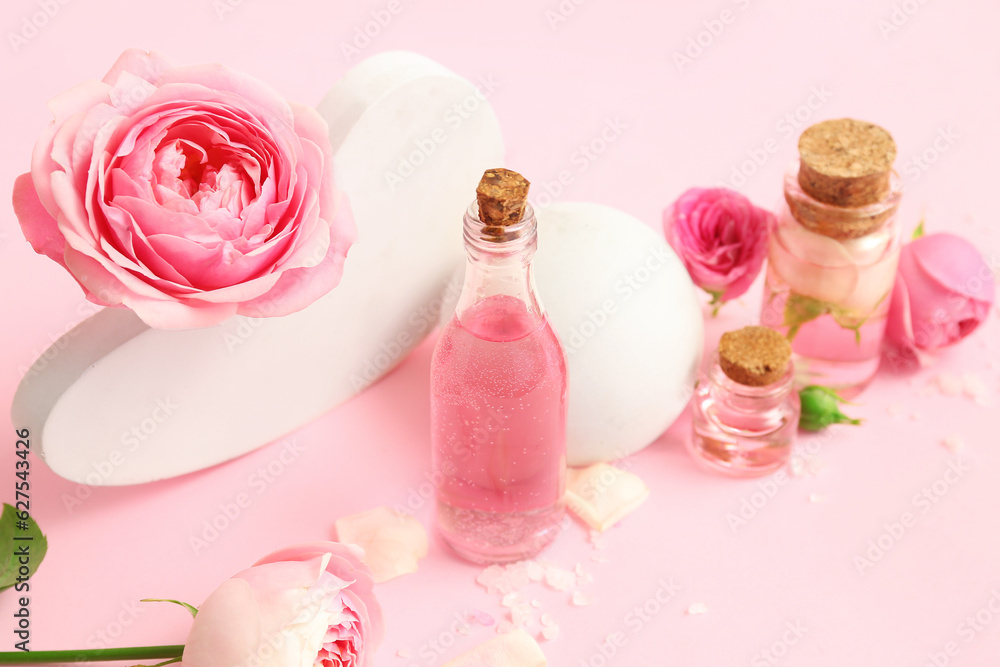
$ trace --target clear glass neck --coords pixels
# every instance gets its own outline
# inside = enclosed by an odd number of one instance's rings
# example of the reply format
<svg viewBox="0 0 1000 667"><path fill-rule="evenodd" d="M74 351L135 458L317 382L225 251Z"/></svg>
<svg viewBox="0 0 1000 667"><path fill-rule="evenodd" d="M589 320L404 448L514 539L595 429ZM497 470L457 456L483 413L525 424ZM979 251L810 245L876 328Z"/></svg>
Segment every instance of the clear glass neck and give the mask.
<svg viewBox="0 0 1000 667"><path fill-rule="evenodd" d="M711 391L719 402L734 410L749 413L760 413L780 407L784 404L793 387L794 381L794 372L791 363L783 376L775 382L764 386L750 386L741 384L728 377L722 369L717 351L707 367L706 376Z"/></svg>
<svg viewBox="0 0 1000 667"><path fill-rule="evenodd" d="M488 226L480 220L478 202L473 202L464 215L464 236L467 258L465 277L462 292L457 305L456 314L460 320L475 305L491 297L512 297L522 302L528 315L540 319L544 318L544 311L538 298L533 279L531 263L537 244L535 214L530 204L526 205L524 215L518 223L504 227Z"/></svg>

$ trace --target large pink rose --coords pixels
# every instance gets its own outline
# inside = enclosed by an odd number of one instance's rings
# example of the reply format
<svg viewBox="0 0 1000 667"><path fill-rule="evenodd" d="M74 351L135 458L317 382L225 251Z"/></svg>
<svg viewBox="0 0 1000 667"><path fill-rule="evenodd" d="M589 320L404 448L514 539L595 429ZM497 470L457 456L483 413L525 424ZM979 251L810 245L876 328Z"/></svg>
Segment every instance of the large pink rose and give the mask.
<svg viewBox="0 0 1000 667"><path fill-rule="evenodd" d="M30 173L16 179L13 203L25 236L35 250L64 265L95 304L128 306L153 328L187 328L214 325L235 314L258 317L287 315L307 306L339 283L346 254L356 234L347 204L334 188L332 154L324 120L312 109L286 102L263 83L218 65L173 68L158 54L130 50L123 53L102 81L85 82L49 102L55 120L36 142Z"/></svg>
<svg viewBox="0 0 1000 667"><path fill-rule="evenodd" d="M329 542L293 546L274 552L222 584L200 607L186 642L182 661L185 667L370 667L374 661L374 654L385 634L381 609L374 596L372 574L361 561L362 552L359 547Z"/></svg>
<svg viewBox="0 0 1000 667"><path fill-rule="evenodd" d="M713 295L713 303L728 301L745 293L760 271L767 251L768 231L774 214L756 207L745 197L731 190L723 188L706 189L692 188L683 193L676 202L664 211L663 222L666 239L682 260L695 284Z"/></svg>
<svg viewBox="0 0 1000 667"><path fill-rule="evenodd" d="M920 351L929 351L956 343L976 329L988 316L995 297L995 275L977 249L965 239L949 233L934 233L919 238L905 245L902 250L886 326L886 341L891 357L912 360L920 358Z"/></svg>

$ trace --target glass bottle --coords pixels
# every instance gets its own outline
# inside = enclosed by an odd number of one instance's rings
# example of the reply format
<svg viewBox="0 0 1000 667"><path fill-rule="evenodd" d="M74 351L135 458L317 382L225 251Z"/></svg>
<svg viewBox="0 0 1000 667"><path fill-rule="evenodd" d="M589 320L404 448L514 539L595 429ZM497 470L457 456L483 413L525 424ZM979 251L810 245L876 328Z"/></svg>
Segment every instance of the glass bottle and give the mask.
<svg viewBox="0 0 1000 667"><path fill-rule="evenodd" d="M800 160L784 176L784 198L771 233L761 323L785 334L792 343L799 385L817 384L832 388L847 398L857 394L870 382L879 365L882 343L901 246L896 214L902 194L901 182L891 167L897 151L892 137L880 127L848 118L823 122L806 129L799 141Z"/></svg>
<svg viewBox="0 0 1000 667"><path fill-rule="evenodd" d="M536 248L536 221L531 206L523 203L523 214L503 225L482 222L481 197L468 208L464 218L464 237L467 254L466 274L455 314L443 329L433 354L431 374L431 418L434 473L437 479L437 515L439 531L446 543L463 558L480 563L508 562L533 557L556 537L564 511L567 397L567 373L564 353L539 301L532 276L531 261Z"/></svg>
<svg viewBox="0 0 1000 667"><path fill-rule="evenodd" d="M799 396L794 390L794 376L790 344L778 333L762 326L751 326L722 336L718 350L701 373L695 387L692 403L693 436L688 442L688 450L697 462L715 471L737 477L750 477L770 473L784 466L790 457L799 422L800 408Z"/></svg>

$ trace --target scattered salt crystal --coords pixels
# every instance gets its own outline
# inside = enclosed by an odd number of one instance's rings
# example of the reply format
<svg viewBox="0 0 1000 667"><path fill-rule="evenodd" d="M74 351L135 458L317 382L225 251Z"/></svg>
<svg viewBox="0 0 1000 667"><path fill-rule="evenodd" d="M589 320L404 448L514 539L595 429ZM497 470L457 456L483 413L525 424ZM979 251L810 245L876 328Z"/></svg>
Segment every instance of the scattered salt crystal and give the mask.
<svg viewBox="0 0 1000 667"><path fill-rule="evenodd" d="M963 392L968 398L972 399L981 405L985 404L988 391L987 385L977 376L970 373L963 374Z"/></svg>
<svg viewBox="0 0 1000 667"><path fill-rule="evenodd" d="M817 493L813 493L809 495L809 501L813 503L818 503L825 502L828 498L825 496Z"/></svg>
<svg viewBox="0 0 1000 667"><path fill-rule="evenodd" d="M540 600L536 599L533 599L530 603L532 607L536 608L540 608L542 604Z"/></svg>
<svg viewBox="0 0 1000 667"><path fill-rule="evenodd" d="M805 475L806 469L806 461L801 457L797 456L790 459L790 467L793 477L801 477Z"/></svg>
<svg viewBox="0 0 1000 667"><path fill-rule="evenodd" d="M582 563L577 562L574 568L574 572L578 575L584 574L584 570L582 564Z"/></svg>
<svg viewBox="0 0 1000 667"><path fill-rule="evenodd" d="M459 625L456 629L457 632L462 635L468 635L470 634L470 630L468 625Z"/></svg>
<svg viewBox="0 0 1000 667"><path fill-rule="evenodd" d="M702 602L691 603L686 612L689 615L700 615L707 614L709 610L708 606Z"/></svg>
<svg viewBox="0 0 1000 667"><path fill-rule="evenodd" d="M814 475L820 474L826 467L826 463L817 457L813 456L806 460L806 464L809 474Z"/></svg>
<svg viewBox="0 0 1000 667"><path fill-rule="evenodd" d="M533 581L541 581L544 577L545 573L545 569L539 562L532 560L530 560L525 562L526 571L530 580Z"/></svg>
<svg viewBox="0 0 1000 667"><path fill-rule="evenodd" d="M484 569L476 579L477 583L485 587L488 593L492 594L500 591L501 582L504 578L505 568L500 565L492 565Z"/></svg>
<svg viewBox="0 0 1000 667"><path fill-rule="evenodd" d="M953 453L958 453L964 450L965 444L961 437L953 434L946 437L942 440L941 444L946 448Z"/></svg>
<svg viewBox="0 0 1000 667"><path fill-rule="evenodd" d="M409 650L401 648L396 653L397 657L404 659L408 659L412 657L412 653Z"/></svg>
<svg viewBox="0 0 1000 667"><path fill-rule="evenodd" d="M508 607L508 608L513 606L519 602L519 597L517 593L513 592L507 594L502 597L501 602L502 606Z"/></svg>
<svg viewBox="0 0 1000 667"><path fill-rule="evenodd" d="M553 616L549 613L543 613L540 618L541 625L546 626L551 626L556 624Z"/></svg>
<svg viewBox="0 0 1000 667"><path fill-rule="evenodd" d="M575 591L571 598L571 603L575 606L587 606L591 604L591 600L584 594L580 591Z"/></svg>
<svg viewBox="0 0 1000 667"><path fill-rule="evenodd" d="M551 625L542 627L540 634L544 640L549 641L555 639L559 634L559 626L555 625Z"/></svg>
<svg viewBox="0 0 1000 667"><path fill-rule="evenodd" d="M950 396L954 396L960 394L963 389L963 380L957 375L952 373L944 372L937 376L936 381L938 387L942 394Z"/></svg>
<svg viewBox="0 0 1000 667"><path fill-rule="evenodd" d="M591 561L599 564L608 562L608 558L600 554L593 554L591 557Z"/></svg>
<svg viewBox="0 0 1000 667"><path fill-rule="evenodd" d="M509 564L507 568L512 590L518 590L529 584L530 578L527 569L527 564L523 561Z"/></svg>
<svg viewBox="0 0 1000 667"><path fill-rule="evenodd" d="M545 583L552 589L558 591L565 591L575 585L577 576L573 573L558 566L552 565L546 565Z"/></svg>
<svg viewBox="0 0 1000 667"><path fill-rule="evenodd" d="M515 606L511 610L511 621L515 627L523 627L531 620L531 609L530 605L524 604Z"/></svg>
<svg viewBox="0 0 1000 667"><path fill-rule="evenodd" d="M900 404L894 404L887 407L887 412L890 416L894 417L898 416L904 412L904 406Z"/></svg>

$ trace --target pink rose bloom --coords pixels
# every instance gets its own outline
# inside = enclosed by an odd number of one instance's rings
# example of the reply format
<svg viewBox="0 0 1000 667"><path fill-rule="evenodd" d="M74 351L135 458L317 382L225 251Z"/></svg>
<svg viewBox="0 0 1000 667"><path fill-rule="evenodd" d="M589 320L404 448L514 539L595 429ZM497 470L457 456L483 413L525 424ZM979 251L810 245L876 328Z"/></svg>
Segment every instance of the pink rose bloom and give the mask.
<svg viewBox="0 0 1000 667"><path fill-rule="evenodd" d="M768 230L774 217L772 213L754 206L748 199L736 192L723 188L691 188L684 193L664 212L663 221L665 234L668 242L681 258L695 284L713 295L712 304L728 301L745 293L760 271L767 252Z"/></svg>
<svg viewBox="0 0 1000 667"><path fill-rule="evenodd" d="M988 316L995 298L995 276L977 249L965 239L949 233L934 233L919 238L905 245L902 249L886 327L886 342L890 352L907 360L919 360L921 351L929 351L956 343L976 329Z"/></svg>
<svg viewBox="0 0 1000 667"><path fill-rule="evenodd" d="M363 553L359 547L331 542L321 542L294 546L274 552L222 584L200 607L188 637L181 661L185 667L370 667L374 662L374 654L385 634L381 609L374 596L372 575L361 560Z"/></svg>
<svg viewBox="0 0 1000 667"><path fill-rule="evenodd" d="M30 173L18 177L14 190L14 207L24 233L34 249L63 265L80 284L89 300L101 305L123 305L134 310L148 325L159 328L209 327L235 314L257 317L285 315L301 310L337 285L355 232L351 213L334 187L332 153L325 123L313 109L285 102L271 89L252 78L217 65L173 67L158 55L131 49L122 54L103 80L86 82L49 101L54 120L35 145Z"/></svg>

